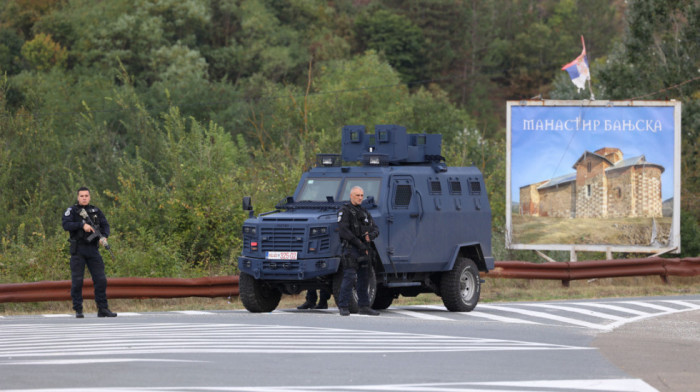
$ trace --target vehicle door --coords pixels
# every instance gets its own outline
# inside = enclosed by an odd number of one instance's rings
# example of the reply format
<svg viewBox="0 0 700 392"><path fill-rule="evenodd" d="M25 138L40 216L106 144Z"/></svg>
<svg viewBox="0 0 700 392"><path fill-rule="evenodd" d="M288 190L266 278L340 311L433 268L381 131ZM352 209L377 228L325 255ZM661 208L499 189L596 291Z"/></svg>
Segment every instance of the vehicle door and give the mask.
<svg viewBox="0 0 700 392"><path fill-rule="evenodd" d="M390 183L390 187L387 220L388 254L392 261L399 263L409 261L416 243L416 239L422 206L420 198L416 194L414 180L412 176L403 175L391 176Z"/></svg>

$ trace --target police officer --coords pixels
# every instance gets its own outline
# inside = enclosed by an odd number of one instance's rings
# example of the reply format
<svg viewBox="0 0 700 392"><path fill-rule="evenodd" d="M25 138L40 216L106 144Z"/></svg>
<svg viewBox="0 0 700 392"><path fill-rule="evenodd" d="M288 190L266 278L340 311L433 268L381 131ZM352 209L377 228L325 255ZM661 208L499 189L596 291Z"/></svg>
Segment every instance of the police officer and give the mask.
<svg viewBox="0 0 700 392"><path fill-rule="evenodd" d="M83 318L83 299L82 292L85 268L87 266L93 279L94 287L94 298L98 308L97 317L114 317L118 315L109 310L106 294L107 281L105 273L105 265L98 249L98 244L107 245L107 238L110 233L110 228L106 218L102 211L90 204L90 190L86 187L81 187L77 193L77 203L66 210L62 219L62 226L70 235L70 245L71 295L75 312L77 318ZM97 227L94 227L103 234L103 238L96 237L91 240L87 239L96 230L91 226L90 221ZM83 210L90 216L89 220L80 215Z"/></svg>
<svg viewBox="0 0 700 392"><path fill-rule="evenodd" d="M369 274L371 243L379 234L378 228L369 212L361 206L365 194L361 187L355 185L350 192L350 203L346 203L338 212L339 232L340 238L344 245L343 256L344 269L338 302L339 311L341 316L350 316L349 303L355 279L357 279L357 290L359 310L360 314L376 316L381 313L370 308L369 297Z"/></svg>

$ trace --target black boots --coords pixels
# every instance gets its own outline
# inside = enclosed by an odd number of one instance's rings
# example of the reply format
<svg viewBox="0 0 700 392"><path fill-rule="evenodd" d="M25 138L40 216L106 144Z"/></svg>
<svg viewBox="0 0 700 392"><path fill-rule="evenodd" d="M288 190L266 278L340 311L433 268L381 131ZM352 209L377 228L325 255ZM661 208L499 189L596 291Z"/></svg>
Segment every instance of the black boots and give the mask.
<svg viewBox="0 0 700 392"><path fill-rule="evenodd" d="M380 314L381 313L375 310L370 307L360 307L358 311L358 314L364 315L375 316L379 316ZM340 316L349 316L350 312L348 308L345 308L339 307L339 312Z"/></svg>
<svg viewBox="0 0 700 392"><path fill-rule="evenodd" d="M99 308L98 311L97 316L100 317L117 317L117 314L111 311L107 308Z"/></svg>
<svg viewBox="0 0 700 392"><path fill-rule="evenodd" d="M379 312L375 310L370 307L360 307L358 313L363 315L376 316L380 315L380 312Z"/></svg>
<svg viewBox="0 0 700 392"><path fill-rule="evenodd" d="M308 301L306 301L301 305L296 308L300 310L310 309L314 309L316 304Z"/></svg>
<svg viewBox="0 0 700 392"><path fill-rule="evenodd" d="M112 312L112 311L107 308L99 308L98 310L97 317L117 317L117 313ZM78 318L83 318L85 317L82 309L76 309L75 312L75 317Z"/></svg>
<svg viewBox="0 0 700 392"><path fill-rule="evenodd" d="M327 300L323 299L320 299L318 304L313 308L316 309L328 309L328 305Z"/></svg>
<svg viewBox="0 0 700 392"><path fill-rule="evenodd" d="M296 308L300 310L313 309L328 309L328 305L327 300L320 300L316 306L314 303L307 301L305 302L301 305Z"/></svg>

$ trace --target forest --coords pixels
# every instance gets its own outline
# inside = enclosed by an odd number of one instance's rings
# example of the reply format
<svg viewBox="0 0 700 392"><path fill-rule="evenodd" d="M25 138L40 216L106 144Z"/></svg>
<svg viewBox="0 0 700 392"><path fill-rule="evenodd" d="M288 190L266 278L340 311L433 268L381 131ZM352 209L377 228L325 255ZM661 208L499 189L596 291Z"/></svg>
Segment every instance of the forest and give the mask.
<svg viewBox="0 0 700 392"><path fill-rule="evenodd" d="M504 249L505 207L506 101L528 99L590 99L589 91L578 91L561 67L580 55L584 35L596 100L677 100L682 102L681 258L700 255L700 1L688 0L202 0L4 0L0 8L0 283L69 279L67 234L61 227L61 214L75 202L78 187L89 186L93 203L104 210L112 228L111 243L117 261L106 258L108 277L192 277L236 274L241 244L242 196L251 196L257 212L267 211L292 192L301 173L315 163L316 153L339 153L341 127L350 124L401 124L411 131L443 134L443 154L450 166L474 165L484 172L493 212L494 254L497 260L538 260L533 254Z"/></svg>

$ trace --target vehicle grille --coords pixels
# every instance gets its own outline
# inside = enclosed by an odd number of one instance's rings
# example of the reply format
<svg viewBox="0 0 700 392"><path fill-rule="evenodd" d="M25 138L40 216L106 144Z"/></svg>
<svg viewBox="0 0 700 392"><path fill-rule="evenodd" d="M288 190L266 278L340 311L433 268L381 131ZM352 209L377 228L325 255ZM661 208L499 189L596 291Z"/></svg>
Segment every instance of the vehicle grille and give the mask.
<svg viewBox="0 0 700 392"><path fill-rule="evenodd" d="M303 251L305 228L263 228L261 231L261 251L295 251L299 252Z"/></svg>

